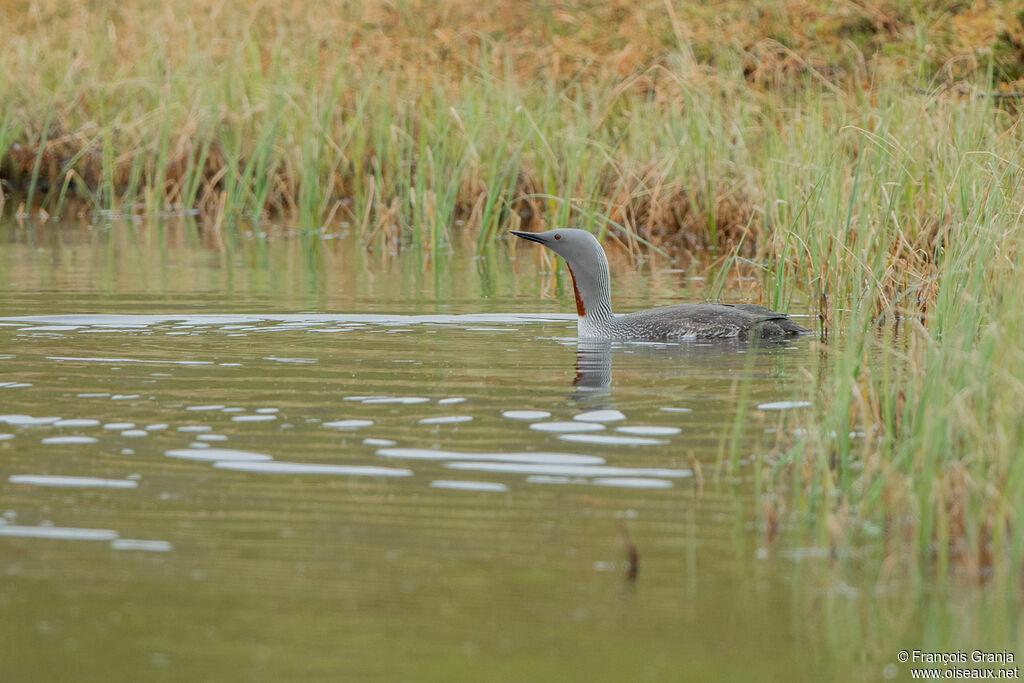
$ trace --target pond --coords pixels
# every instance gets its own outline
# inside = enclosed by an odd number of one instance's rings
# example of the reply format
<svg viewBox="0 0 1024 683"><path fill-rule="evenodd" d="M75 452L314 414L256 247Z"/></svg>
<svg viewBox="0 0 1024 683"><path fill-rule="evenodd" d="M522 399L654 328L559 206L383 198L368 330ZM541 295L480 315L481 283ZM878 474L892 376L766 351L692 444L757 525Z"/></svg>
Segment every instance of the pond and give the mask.
<svg viewBox="0 0 1024 683"><path fill-rule="evenodd" d="M815 399L813 368L823 347L811 336L783 344L577 345L570 298L535 251L500 246L478 258L467 244L431 260L415 250L370 253L350 238L308 239L277 227L259 239L199 238L188 225L7 224L0 228L0 649L6 680L795 680L907 678L898 650L928 647L1000 649L1017 645L1014 611L992 607L988 620L963 619L963 604L907 580L892 585L857 572L857 554L836 560L825 539L808 537L794 514L766 523L785 505L764 490L761 477L783 457L778 438ZM621 311L701 297L702 281L683 270L618 268L613 297Z"/></svg>

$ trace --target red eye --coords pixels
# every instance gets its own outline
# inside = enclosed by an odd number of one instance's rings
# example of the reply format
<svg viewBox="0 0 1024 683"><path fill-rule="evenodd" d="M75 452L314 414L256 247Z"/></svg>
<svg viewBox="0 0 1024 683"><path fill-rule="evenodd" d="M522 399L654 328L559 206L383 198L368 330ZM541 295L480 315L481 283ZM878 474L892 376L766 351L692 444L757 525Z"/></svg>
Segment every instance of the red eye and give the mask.
<svg viewBox="0 0 1024 683"><path fill-rule="evenodd" d="M554 237L555 240L560 240L561 238L562 237L558 234L555 234Z"/></svg>

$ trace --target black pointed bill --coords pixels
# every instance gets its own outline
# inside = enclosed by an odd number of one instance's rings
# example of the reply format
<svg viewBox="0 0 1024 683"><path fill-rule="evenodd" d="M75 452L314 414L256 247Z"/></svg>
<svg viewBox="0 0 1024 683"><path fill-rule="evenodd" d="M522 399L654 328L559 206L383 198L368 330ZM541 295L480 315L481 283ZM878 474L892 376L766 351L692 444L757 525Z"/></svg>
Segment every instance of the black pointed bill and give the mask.
<svg viewBox="0 0 1024 683"><path fill-rule="evenodd" d="M509 231L510 233L526 240L539 243L543 245L546 244L546 239L542 237L535 233L524 232L520 231Z"/></svg>

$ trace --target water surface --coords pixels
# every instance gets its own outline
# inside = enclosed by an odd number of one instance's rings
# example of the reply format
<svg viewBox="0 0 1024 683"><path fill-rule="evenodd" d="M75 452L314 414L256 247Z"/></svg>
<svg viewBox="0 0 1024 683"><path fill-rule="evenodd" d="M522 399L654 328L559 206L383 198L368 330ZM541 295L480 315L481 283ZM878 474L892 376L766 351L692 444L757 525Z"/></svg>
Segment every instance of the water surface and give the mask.
<svg viewBox="0 0 1024 683"><path fill-rule="evenodd" d="M570 304L545 263L523 251L499 251L479 260L460 248L429 262L418 252L371 254L344 238L325 243L277 233L264 242L191 236L186 226L111 227L51 224L32 227L6 225L0 260L0 617L0 655L10 680L804 680L891 678L897 649L983 640L993 648L1018 644L1008 619L966 624L940 599L921 604L910 586L858 574L855 555L834 558L824 538L807 537L796 514L784 515L779 532L763 524L765 506L786 506L765 493L761 478L783 463L778 436L799 427L799 411L816 409L811 368L822 348L810 337L785 344L576 344ZM690 273L642 272L615 276L620 309L699 296Z"/></svg>

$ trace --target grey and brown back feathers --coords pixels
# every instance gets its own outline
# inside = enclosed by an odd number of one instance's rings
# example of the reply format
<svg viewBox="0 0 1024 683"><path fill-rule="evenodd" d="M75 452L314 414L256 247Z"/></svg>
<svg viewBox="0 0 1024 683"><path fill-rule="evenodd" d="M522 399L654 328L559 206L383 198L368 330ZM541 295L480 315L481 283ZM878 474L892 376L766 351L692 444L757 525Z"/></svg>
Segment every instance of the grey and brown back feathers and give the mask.
<svg viewBox="0 0 1024 683"><path fill-rule="evenodd" d="M616 339L641 339L653 341L664 341L702 339L779 339L808 332L787 317L762 306L750 304L729 305L725 304L693 303L656 308L618 316L609 321L608 330L610 337Z"/></svg>

